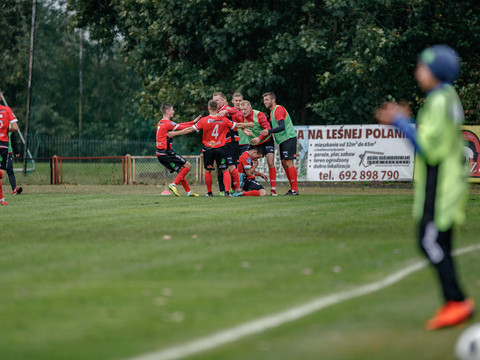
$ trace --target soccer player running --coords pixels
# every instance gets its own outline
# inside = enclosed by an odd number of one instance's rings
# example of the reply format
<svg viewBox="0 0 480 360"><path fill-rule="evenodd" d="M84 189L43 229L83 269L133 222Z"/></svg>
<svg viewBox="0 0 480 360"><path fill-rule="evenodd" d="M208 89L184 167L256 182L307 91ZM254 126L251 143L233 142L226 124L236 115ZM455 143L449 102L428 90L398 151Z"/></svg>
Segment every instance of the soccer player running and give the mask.
<svg viewBox="0 0 480 360"><path fill-rule="evenodd" d="M260 135L267 136L273 134L278 145L279 144L281 163L290 184L291 189L284 195L299 195L297 184L297 171L293 162L296 157L297 138L295 130L290 116L283 106L277 105L276 100L276 95L272 92L268 92L263 95L263 98L265 107L271 111L270 118L272 125L271 129L265 129L260 132Z"/></svg>
<svg viewBox="0 0 480 360"><path fill-rule="evenodd" d="M270 123L264 113L253 109L249 101L245 100L240 103L240 111L241 111L245 122L253 122L254 125L252 129L245 130L245 132L250 132L251 136L246 135L249 143L252 142L247 149L248 150L255 146L263 146L263 153L266 159L269 171L269 176L272 196L277 196L276 189L276 169L274 163L274 154L275 146L273 136L269 134L265 136L260 134L262 130L266 129L267 130L271 129ZM243 133L239 132L241 139Z"/></svg>
<svg viewBox="0 0 480 360"><path fill-rule="evenodd" d="M463 221L465 217L464 207L468 189L466 177L467 173L463 151L463 141L459 127L463 121L464 114L460 100L452 84L457 79L460 69L458 54L451 48L445 45L437 45L426 49L420 54L415 74L419 87L427 94L423 105L418 113L416 131L410 124L411 113L408 106L395 103L385 103L374 115L381 124L391 124L402 130L416 148L415 175L414 217L418 222L418 241L423 252L437 272L445 303L425 325L426 329L431 330L460 324L473 315L474 303L472 299L467 299L460 287L451 254L453 227Z"/></svg>
<svg viewBox="0 0 480 360"><path fill-rule="evenodd" d="M9 144L9 139L8 132L14 132L18 130L18 121L10 108L6 106L0 105L0 205L5 205L9 204L5 200L3 195L1 179L5 176L7 166L8 150Z"/></svg>
<svg viewBox="0 0 480 360"><path fill-rule="evenodd" d="M178 173L173 182L167 186L173 192L175 196L179 197L178 185L181 184L186 192L188 197L198 197L199 195L191 191L188 183L186 177L191 168L191 164L181 156L172 150L172 138L167 137L167 133L172 130L181 130L193 125L195 121L199 120L200 116L193 121L180 124L178 124L171 120L175 113L172 104L164 103L161 110L162 110L163 118L157 123L156 142L156 154L160 163L168 169L170 173L177 172Z"/></svg>
<svg viewBox="0 0 480 360"><path fill-rule="evenodd" d="M245 174L245 179L243 183L242 187L244 191L240 192L236 192L232 194L233 197L242 196L266 196L266 191L262 185L255 180L255 176L259 176L266 180L268 179L266 175L256 171L258 164L258 159L264 156L264 148L261 146L255 146L246 151L240 156L239 161L239 171Z"/></svg>
<svg viewBox="0 0 480 360"><path fill-rule="evenodd" d="M236 128L241 128L251 127L251 124L244 124L231 122L228 118L221 116L217 114L218 105L216 101L210 100L208 104L209 115L200 119L196 124L180 131L172 131L168 133L168 137L172 137L187 134L196 131L202 131L202 149L204 156L205 178L207 189L207 197L213 196L212 191L212 184L213 182L211 173L215 168L214 164L216 163L218 170L222 171L223 177L223 181L225 188L225 196L229 196L231 179L226 159L225 148L227 133Z"/></svg>
<svg viewBox="0 0 480 360"><path fill-rule="evenodd" d="M237 190L240 189L240 183L238 171L236 166L238 161L239 153L239 137L237 129L229 131L227 135L225 149L228 168L232 180L233 188ZM217 102L218 106L217 113L218 115L227 117L230 120L237 123L239 122L243 122L243 118L241 112L234 107L229 106L225 95L219 91L213 94L212 99ZM222 196L222 190L226 191L221 185L222 183L219 177L219 185L221 194Z"/></svg>

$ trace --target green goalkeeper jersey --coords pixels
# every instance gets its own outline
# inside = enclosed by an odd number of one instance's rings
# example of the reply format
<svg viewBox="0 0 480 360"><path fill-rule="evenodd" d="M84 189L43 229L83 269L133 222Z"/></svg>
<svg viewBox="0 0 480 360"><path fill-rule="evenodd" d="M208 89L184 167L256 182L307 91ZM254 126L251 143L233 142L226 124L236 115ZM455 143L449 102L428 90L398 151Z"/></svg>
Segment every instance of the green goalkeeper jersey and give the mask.
<svg viewBox="0 0 480 360"><path fill-rule="evenodd" d="M448 230L452 225L462 223L465 217L464 209L468 187L467 178L467 169L463 150L464 142L459 127L463 120L464 114L460 100L453 86L446 84L428 93L423 106L418 113L416 139L421 151L416 155L415 170L415 190L414 213L415 218L421 220L425 207L427 181L433 182L429 172L432 167L437 171L434 182L434 216L433 220L439 230L444 231Z"/></svg>

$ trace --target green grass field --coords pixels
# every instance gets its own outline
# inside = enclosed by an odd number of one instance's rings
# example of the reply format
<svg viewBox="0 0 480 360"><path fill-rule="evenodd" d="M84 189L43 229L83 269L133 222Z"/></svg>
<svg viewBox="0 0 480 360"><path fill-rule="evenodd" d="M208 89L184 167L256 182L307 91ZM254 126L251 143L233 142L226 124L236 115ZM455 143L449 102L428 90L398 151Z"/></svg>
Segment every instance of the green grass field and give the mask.
<svg viewBox="0 0 480 360"><path fill-rule="evenodd" d="M0 207L1 231L0 274L0 358L11 360L102 359L126 359L182 344L237 325L298 306L320 297L353 289L374 282L423 259L416 247L411 211L412 190L393 187L305 187L299 197L221 198L159 196L163 188L152 186L61 186L27 186L21 196L7 196L8 206ZM332 360L453 359L453 346L462 328L430 332L423 330L423 324L441 303L440 293L431 269L425 268L382 290L336 304L301 319L211 350L193 355L187 359L323 359ZM480 190L476 188L469 195L467 223L456 231L456 249L480 243ZM458 270L466 290L480 305L480 264L478 251L457 256ZM196 187L197 192L205 193L204 187Z"/></svg>

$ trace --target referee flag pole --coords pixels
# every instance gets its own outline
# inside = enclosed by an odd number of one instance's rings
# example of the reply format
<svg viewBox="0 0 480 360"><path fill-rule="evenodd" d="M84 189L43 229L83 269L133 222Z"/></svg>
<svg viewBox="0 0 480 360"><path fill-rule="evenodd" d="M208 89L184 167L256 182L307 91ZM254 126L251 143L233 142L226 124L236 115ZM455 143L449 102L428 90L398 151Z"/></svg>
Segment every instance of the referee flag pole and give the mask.
<svg viewBox="0 0 480 360"><path fill-rule="evenodd" d="M24 161L24 173L26 176L27 168L28 139L29 128L30 114L31 103L32 81L33 68L34 48L35 25L36 11L36 0L33 0L32 5L31 33L30 43L29 66L28 84L27 101L27 106L25 128L25 138Z"/></svg>

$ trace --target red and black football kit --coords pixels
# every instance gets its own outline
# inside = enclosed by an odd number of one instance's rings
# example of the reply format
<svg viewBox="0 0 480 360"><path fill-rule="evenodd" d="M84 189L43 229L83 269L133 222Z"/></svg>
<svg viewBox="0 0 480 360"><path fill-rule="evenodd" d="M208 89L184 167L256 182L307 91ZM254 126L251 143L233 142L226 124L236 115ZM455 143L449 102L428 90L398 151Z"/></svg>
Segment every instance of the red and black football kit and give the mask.
<svg viewBox="0 0 480 360"><path fill-rule="evenodd" d="M11 123L17 122L17 120L10 108L6 106L0 105L0 169L6 170L6 165L8 154L9 141L8 132L9 127Z"/></svg>
<svg viewBox="0 0 480 360"><path fill-rule="evenodd" d="M228 168L225 151L225 146L227 142L227 135L229 131L235 128L235 123L231 122L228 118L210 115L200 119L193 127L197 132L202 130L202 150L204 154L204 165L207 170L214 170L214 162L216 162L219 169L224 170Z"/></svg>
<svg viewBox="0 0 480 360"><path fill-rule="evenodd" d="M225 149L227 158L227 165L236 165L238 161L239 153L239 149L238 144L239 138L238 131L235 129L230 131L227 135L226 145ZM223 111L223 110L227 111L226 117L233 122L237 123L239 122L243 122L243 116L241 112L235 108L231 106L224 104L221 108L217 110L217 113Z"/></svg>
<svg viewBox="0 0 480 360"><path fill-rule="evenodd" d="M184 123L178 124L171 120L167 119L161 119L157 125L156 140L156 154L158 159L160 163L168 169L170 173L177 172L185 165L186 161L184 158L172 150L172 139L167 136L169 131L180 130L184 129L193 125L193 121Z"/></svg>
<svg viewBox="0 0 480 360"><path fill-rule="evenodd" d="M222 182L227 193L230 189L231 178L230 174L227 170L228 166L226 159L225 149L225 145L227 141L227 134L230 130L235 129L235 124L226 118L213 115L209 115L200 119L193 127L197 132L202 130L202 149L204 156L205 178L208 194L212 194L212 181L211 171L215 169L214 162L222 173Z"/></svg>
<svg viewBox="0 0 480 360"><path fill-rule="evenodd" d="M245 177L242 188L245 192L244 195L247 196L258 196L260 195L259 191L265 188L255 180L255 174L250 175ZM238 170L246 175L245 170L251 169L253 165L253 161L249 153L246 151L240 156L239 161Z"/></svg>

